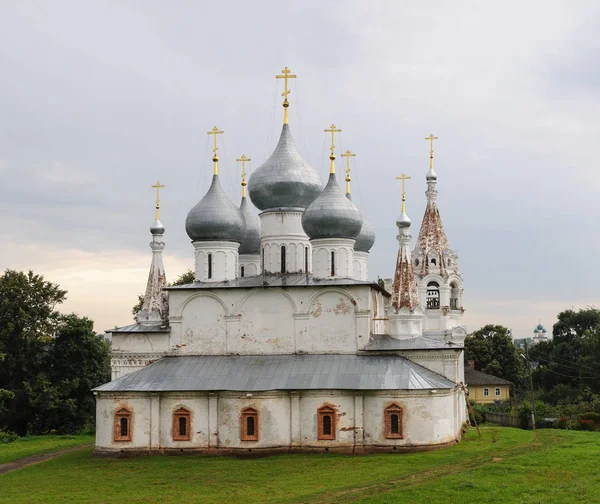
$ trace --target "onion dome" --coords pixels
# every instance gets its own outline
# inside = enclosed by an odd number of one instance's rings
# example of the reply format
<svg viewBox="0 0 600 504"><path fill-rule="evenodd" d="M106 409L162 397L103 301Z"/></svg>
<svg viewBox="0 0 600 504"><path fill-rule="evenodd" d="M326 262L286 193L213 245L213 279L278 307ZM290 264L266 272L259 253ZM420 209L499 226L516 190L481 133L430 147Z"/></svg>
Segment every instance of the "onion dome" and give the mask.
<svg viewBox="0 0 600 504"><path fill-rule="evenodd" d="M358 210L351 201L347 199L338 186L335 173L331 173L327 184L321 193L305 210L302 217L302 225L305 232L311 239L334 238L355 238L359 235L362 225L362 219Z"/></svg>
<svg viewBox="0 0 600 504"><path fill-rule="evenodd" d="M164 226L163 225L160 221L161 220L156 219L150 228L150 231L152 235L160 235L164 234L165 230Z"/></svg>
<svg viewBox="0 0 600 504"><path fill-rule="evenodd" d="M411 220L404 211L403 211L400 217L397 218L396 224L398 228L406 228L410 227L411 223Z"/></svg>
<svg viewBox="0 0 600 504"><path fill-rule="evenodd" d="M368 220L363 217L361 230L359 234L356 238L354 249L357 252L369 252L374 244L375 240L375 236L374 231L371 225ZM346 194L347 199L352 202L351 195L348 191ZM349 180L347 177L347 183Z"/></svg>
<svg viewBox="0 0 600 504"><path fill-rule="evenodd" d="M318 174L301 156L296 147L290 132L288 124L284 124L279 141L274 151L264 164L254 171L250 177L248 187L251 201L258 209L263 210L286 208L295 208L306 209L322 190L322 183Z"/></svg>
<svg viewBox="0 0 600 504"><path fill-rule="evenodd" d="M186 219L186 232L192 241L226 241L241 242L245 232L245 224L244 217L241 212L223 191L219 181L218 175L214 175L212 183L206 194L189 212Z"/></svg>
<svg viewBox="0 0 600 504"><path fill-rule="evenodd" d="M251 210L246 197L244 196L240 205L240 209L245 221L245 233L242 238L239 250L239 254L260 254L260 223L258 218Z"/></svg>
<svg viewBox="0 0 600 504"><path fill-rule="evenodd" d="M437 175L432 166L430 168L426 176L426 180L429 181L437 181Z"/></svg>

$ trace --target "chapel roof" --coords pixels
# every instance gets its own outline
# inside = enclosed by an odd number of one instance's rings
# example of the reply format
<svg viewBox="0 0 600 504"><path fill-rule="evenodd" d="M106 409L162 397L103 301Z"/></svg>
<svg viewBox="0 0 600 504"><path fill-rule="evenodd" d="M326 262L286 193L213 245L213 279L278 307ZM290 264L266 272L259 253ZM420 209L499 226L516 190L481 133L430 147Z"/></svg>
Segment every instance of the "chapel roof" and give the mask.
<svg viewBox="0 0 600 504"><path fill-rule="evenodd" d="M241 391L245 392L279 390L425 390L454 388L455 384L441 375L403 357L394 355L345 355L328 354L320 355L175 356L165 357L142 369L95 388L99 392L119 392L216 391Z"/></svg>
<svg viewBox="0 0 600 504"><path fill-rule="evenodd" d="M513 383L508 380L466 367L465 368L465 382L467 386L480 385L510 385Z"/></svg>

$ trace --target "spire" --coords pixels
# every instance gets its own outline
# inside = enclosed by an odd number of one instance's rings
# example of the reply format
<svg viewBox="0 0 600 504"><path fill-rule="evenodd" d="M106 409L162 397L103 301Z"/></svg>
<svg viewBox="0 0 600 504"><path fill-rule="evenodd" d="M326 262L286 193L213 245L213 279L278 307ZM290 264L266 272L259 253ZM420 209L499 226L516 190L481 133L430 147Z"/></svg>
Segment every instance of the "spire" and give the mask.
<svg viewBox="0 0 600 504"><path fill-rule="evenodd" d="M146 325L161 325L166 322L168 315L168 299L167 294L163 289L166 285L166 278L162 258L162 252L164 248L163 236L165 229L159 219L159 193L160 189L166 187L158 182L151 188L156 188L157 192L156 203L156 219L150 229L152 236L152 241L150 245L153 253L152 260L145 293L142 308L136 315L136 319L138 323Z"/></svg>
<svg viewBox="0 0 600 504"><path fill-rule="evenodd" d="M218 151L217 142L217 135L222 133L223 135L224 131L219 131L217 127L215 125L212 130L206 133L209 135L213 135L214 144L213 145L213 157L212 159L214 164L214 168L213 175L218 175L218 161L219 159L217 155L217 149Z"/></svg>
<svg viewBox="0 0 600 504"><path fill-rule="evenodd" d="M336 132L341 132L342 130L336 128L335 124L332 124L329 129L323 130L327 133L331 133L331 141L330 154L329 158L331 162L330 169L330 174L335 174L335 167L334 163L335 159L335 141L334 136Z"/></svg>
<svg viewBox="0 0 600 504"><path fill-rule="evenodd" d="M438 260L440 269L440 274L444 275L446 272L446 266L442 258L443 254L449 247L448 241L444 231L439 211L436 203L437 197L437 192L436 188L437 180L437 175L433 168L433 140L438 139L431 134L424 139L430 142L430 166L426 179L428 188L426 192L427 200L427 204L421 227L417 241L417 245L425 255L419 275L424 276L429 272L430 259L429 255L431 251L435 251L439 256Z"/></svg>
<svg viewBox="0 0 600 504"><path fill-rule="evenodd" d="M242 167L242 171L241 175L242 179L241 185L242 187L242 198L246 198L247 194L246 193L246 189L247 183L246 178L245 163L251 161L251 159L246 157L247 156L243 155L242 154L241 158L235 160L241 163Z"/></svg>
<svg viewBox="0 0 600 504"><path fill-rule="evenodd" d="M287 96L291 93L288 89L288 79L295 79L297 76L291 73L287 66L282 70L282 75L276 75L276 79L284 79L284 92L281 94L284 98L283 104L284 110L284 124L288 124L288 112L289 102Z"/></svg>
<svg viewBox="0 0 600 504"><path fill-rule="evenodd" d="M346 177L345 179L346 183L346 196L350 199L351 199L350 194L351 194L350 185L351 179L350 174L351 170L350 165L350 158L356 156L356 154L350 152L352 151L348 150L346 152L341 155L341 156L346 158L346 171L345 169Z"/></svg>
<svg viewBox="0 0 600 504"><path fill-rule="evenodd" d="M419 304L419 300L410 251L410 243L411 237L409 230L411 222L405 211L405 199L404 182L410 178L404 174L396 179L402 180L402 213L396 223L399 229L399 233L397 237L399 244L399 248L392 292L392 305L397 312L405 306L412 313Z"/></svg>

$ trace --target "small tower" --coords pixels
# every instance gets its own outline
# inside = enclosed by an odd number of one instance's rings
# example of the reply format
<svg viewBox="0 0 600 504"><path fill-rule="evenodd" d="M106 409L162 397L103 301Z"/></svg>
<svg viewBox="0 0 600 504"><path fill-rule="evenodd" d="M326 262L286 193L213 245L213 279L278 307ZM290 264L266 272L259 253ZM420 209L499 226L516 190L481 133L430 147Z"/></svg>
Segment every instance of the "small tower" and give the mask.
<svg viewBox="0 0 600 504"><path fill-rule="evenodd" d="M306 208L302 217L302 226L309 238L312 248L312 269L314 279L354 278L354 246L362 226L362 219L359 212L352 202L345 197L338 185L335 173L334 134L341 131L333 125L324 132L330 132L332 136L330 159L331 162L329 180L326 186L319 196Z"/></svg>
<svg viewBox="0 0 600 504"><path fill-rule="evenodd" d="M162 252L165 245L163 239L165 229L159 219L160 197L160 189L166 187L158 182L151 187L156 188L156 207L155 220L150 229L152 236L152 241L149 246L152 250L152 260L142 307L136 316L137 322L142 325L163 325L167 323L168 311L168 295L163 289L166 285L166 279L162 256Z"/></svg>
<svg viewBox="0 0 600 504"><path fill-rule="evenodd" d="M362 226L359 234L356 239L354 250L353 278L360 280L368 280L368 262L369 252L375 241L375 235L372 226L366 218L362 217ZM350 158L356 155L348 150L340 156L346 157L346 197L352 202L350 185L351 177Z"/></svg>
<svg viewBox="0 0 600 504"><path fill-rule="evenodd" d="M238 277L242 277L255 276L261 274L260 237L260 222L258 218L252 211L246 192L246 178L245 163L252 160L243 155L237 161L241 163L242 171L242 198L240 206L240 211L244 217L245 225L245 233L242 239L239 250L239 270Z"/></svg>
<svg viewBox="0 0 600 504"><path fill-rule="evenodd" d="M399 248L392 290L392 298L388 316L390 324L390 335L395 338L406 339L422 336L424 312L420 306L419 299L410 249L410 242L411 238L410 231L411 219L406 215L405 200L405 181L411 178L403 174L398 179L402 181L402 210L401 215L396 222L399 232L398 236Z"/></svg>
<svg viewBox="0 0 600 504"><path fill-rule="evenodd" d="M311 272L311 253L309 240L301 225L302 213L322 190L323 186L318 174L302 157L296 147L290 131L288 114L289 100L288 79L296 78L286 66L281 74L275 77L284 80L284 121L278 144L272 154L260 167L253 171L248 183L249 196L253 204L260 210L261 254L261 271L267 274L305 273Z"/></svg>
<svg viewBox="0 0 600 504"><path fill-rule="evenodd" d="M239 247L245 232L245 224L244 217L240 211L224 192L220 184L218 171L217 140L217 134L224 134L215 127L208 134L214 137L213 157L214 169L212 184L204 197L189 212L186 219L186 231L191 240L195 250L195 265L196 281L207 282L217 282L236 279L238 271Z"/></svg>

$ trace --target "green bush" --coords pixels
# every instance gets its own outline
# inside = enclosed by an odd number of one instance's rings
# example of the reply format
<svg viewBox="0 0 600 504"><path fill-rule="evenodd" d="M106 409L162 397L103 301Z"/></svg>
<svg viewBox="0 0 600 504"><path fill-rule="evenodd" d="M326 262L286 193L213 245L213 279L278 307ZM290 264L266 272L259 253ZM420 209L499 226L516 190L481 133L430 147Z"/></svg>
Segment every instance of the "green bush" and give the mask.
<svg viewBox="0 0 600 504"><path fill-rule="evenodd" d="M593 422L596 426L600 425L600 414L593 412L587 412L580 415L580 420L589 420Z"/></svg>
<svg viewBox="0 0 600 504"><path fill-rule="evenodd" d="M19 436L15 433L10 431L0 431L0 445L5 444L11 443L17 440Z"/></svg>
<svg viewBox="0 0 600 504"><path fill-rule="evenodd" d="M588 420L580 419L578 423L578 430L587 431L591 431L595 430L595 426L593 421L592 420Z"/></svg>
<svg viewBox="0 0 600 504"><path fill-rule="evenodd" d="M565 417L561 417L558 421L558 428L561 429L565 429L569 428L569 419Z"/></svg>

